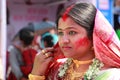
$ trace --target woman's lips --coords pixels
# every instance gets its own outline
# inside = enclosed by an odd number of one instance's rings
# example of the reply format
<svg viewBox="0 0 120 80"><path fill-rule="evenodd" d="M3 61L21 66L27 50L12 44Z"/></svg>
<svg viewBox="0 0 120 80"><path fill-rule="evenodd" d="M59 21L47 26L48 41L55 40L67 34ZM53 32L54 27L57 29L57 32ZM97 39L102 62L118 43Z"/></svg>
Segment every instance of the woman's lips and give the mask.
<svg viewBox="0 0 120 80"><path fill-rule="evenodd" d="M72 48L73 47L67 46L62 46L63 51L64 50L68 50Z"/></svg>

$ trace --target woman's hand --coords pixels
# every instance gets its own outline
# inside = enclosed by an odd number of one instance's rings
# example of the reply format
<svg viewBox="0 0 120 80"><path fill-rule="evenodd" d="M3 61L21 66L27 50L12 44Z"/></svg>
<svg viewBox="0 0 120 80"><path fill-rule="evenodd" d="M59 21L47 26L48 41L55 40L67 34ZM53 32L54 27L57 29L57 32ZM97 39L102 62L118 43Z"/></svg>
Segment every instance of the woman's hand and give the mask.
<svg viewBox="0 0 120 80"><path fill-rule="evenodd" d="M36 55L34 62L33 68L31 74L41 76L45 75L46 72L49 68L50 64L53 60L53 54L51 53L55 50L52 48L45 48L45 49L41 51L41 52Z"/></svg>

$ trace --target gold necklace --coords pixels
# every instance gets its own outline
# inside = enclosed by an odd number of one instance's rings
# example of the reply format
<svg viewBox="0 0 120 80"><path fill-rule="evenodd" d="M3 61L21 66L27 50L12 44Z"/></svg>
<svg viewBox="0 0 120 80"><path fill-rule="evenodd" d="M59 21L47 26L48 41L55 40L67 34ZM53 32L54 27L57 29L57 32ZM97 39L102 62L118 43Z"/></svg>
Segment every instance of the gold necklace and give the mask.
<svg viewBox="0 0 120 80"><path fill-rule="evenodd" d="M78 77L76 74L75 70L74 70L74 64L76 66L77 65L79 67L79 65L81 65L81 64L87 64L93 61L92 60L87 60L87 61L78 61L78 60L73 60L74 59L68 58L67 61L59 69L58 77L63 78L64 77L64 78L67 78L65 80L69 80L68 77L70 78L71 77L72 78ZM79 77L83 77L83 76L85 72L80 72L80 74L77 73L79 75ZM75 74L76 76L74 76L74 73L73 72L75 72ZM66 73L66 76L65 76ZM66 66L67 65L67 66ZM72 74L73 73L73 74ZM67 76L68 76L68 77Z"/></svg>
<svg viewBox="0 0 120 80"><path fill-rule="evenodd" d="M83 61L73 60L72 58L72 62L73 62L69 67L69 68L66 73L66 77L65 75L64 80L81 80L83 77L85 73L85 71L80 72L75 70L74 65L78 64L79 62L79 65L86 64L92 61L92 60L87 61ZM75 62L74 63L74 61L75 61Z"/></svg>
<svg viewBox="0 0 120 80"><path fill-rule="evenodd" d="M84 61L80 61L76 60L73 59L73 63L75 64L77 68L81 65L83 64L87 64L91 63L93 59Z"/></svg>

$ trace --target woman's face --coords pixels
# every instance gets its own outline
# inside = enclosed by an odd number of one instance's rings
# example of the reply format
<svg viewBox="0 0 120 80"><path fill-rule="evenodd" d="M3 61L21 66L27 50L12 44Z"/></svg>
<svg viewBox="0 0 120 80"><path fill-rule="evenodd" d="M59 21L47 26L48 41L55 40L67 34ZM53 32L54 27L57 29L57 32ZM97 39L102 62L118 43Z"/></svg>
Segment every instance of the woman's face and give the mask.
<svg viewBox="0 0 120 80"><path fill-rule="evenodd" d="M89 39L88 39L87 35L87 31L82 27L76 23L70 18L69 17L65 20L64 21L61 17L58 23L58 28L59 44L61 49L66 57L71 58L77 59L85 57L89 52L91 49L92 45L92 41Z"/></svg>

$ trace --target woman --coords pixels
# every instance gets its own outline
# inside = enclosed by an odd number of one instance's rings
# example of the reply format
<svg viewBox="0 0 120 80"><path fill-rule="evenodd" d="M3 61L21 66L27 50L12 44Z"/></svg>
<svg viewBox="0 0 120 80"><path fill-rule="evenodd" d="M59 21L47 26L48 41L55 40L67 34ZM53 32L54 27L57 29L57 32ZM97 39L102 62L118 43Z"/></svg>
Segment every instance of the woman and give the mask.
<svg viewBox="0 0 120 80"><path fill-rule="evenodd" d="M120 73L120 43L113 29L106 19L103 16L92 4L88 3L77 3L70 6L62 12L60 18L59 16L57 24L58 26L58 33L59 39L57 49L56 46L53 48L47 48L45 49L40 53L36 56L32 72L29 75L29 79L32 80L119 80L120 78L117 74ZM67 58L61 57L57 58L57 61L55 55L59 56L59 54L55 52L57 51L55 50L61 50L62 54Z"/></svg>
<svg viewBox="0 0 120 80"><path fill-rule="evenodd" d="M34 37L34 32L30 30L28 30L24 28L19 31L19 36L18 34L19 39L17 42L17 43L14 43L13 48L12 47L9 55L9 59L12 72L10 74L7 80L26 80L28 79L28 75L31 71L33 66L34 59L37 52L35 49L34 50L32 44ZM19 45L18 42L18 41L19 41Z"/></svg>
<svg viewBox="0 0 120 80"><path fill-rule="evenodd" d="M28 78L28 74L31 72L33 65L35 56L37 53L37 52L33 47L32 43L34 38L34 32L30 30L25 29L21 29L23 30L20 30L19 35L19 37L22 43L23 47L22 52L22 56L23 62L24 64L20 66L22 72L24 77L27 78Z"/></svg>

